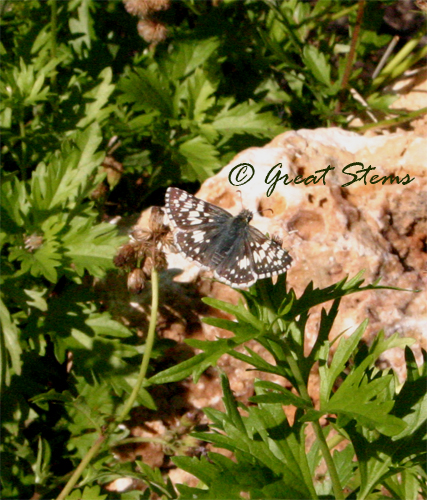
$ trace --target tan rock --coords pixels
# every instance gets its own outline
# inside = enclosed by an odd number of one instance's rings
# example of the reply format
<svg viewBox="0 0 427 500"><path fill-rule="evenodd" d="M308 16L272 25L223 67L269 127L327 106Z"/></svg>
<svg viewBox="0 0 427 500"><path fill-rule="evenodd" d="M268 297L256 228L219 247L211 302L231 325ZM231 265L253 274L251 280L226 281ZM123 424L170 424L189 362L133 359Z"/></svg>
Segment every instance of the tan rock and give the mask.
<svg viewBox="0 0 427 500"><path fill-rule="evenodd" d="M251 148L241 153L218 174L204 183L197 196L220 206L236 214L244 207L256 212L268 208L273 210L255 214L252 224L264 232L279 235L295 261L288 273L289 284L299 295L312 280L315 287L324 288L347 276L353 276L364 268L367 285L381 276L383 285L421 291L419 293L392 291L363 292L343 299L333 332L334 336L347 329L349 335L366 317L370 320L365 339L369 342L382 327L388 335L397 331L403 336L410 335L418 339L415 349L419 356L421 346L427 349L427 247L427 140L414 133L399 133L382 136L366 137L336 128L292 131L280 135L264 148ZM254 175L246 185L233 186L230 182L237 171L232 169L241 163L253 165ZM299 175L302 179L315 175L319 183L284 184L282 179L268 197L266 193L272 184L265 183L278 172L289 181ZM311 316L308 334L308 344L314 343L321 310ZM184 265L187 273L176 279L183 279L201 273L196 265L189 263ZM399 176L401 182L370 183L388 175ZM400 355L394 361L387 352L384 356L397 370L404 363ZM221 289L230 295L228 287L217 284L215 295L223 299ZM324 175L324 183L320 177L327 166L334 167ZM367 172L369 166L376 169Z"/></svg>

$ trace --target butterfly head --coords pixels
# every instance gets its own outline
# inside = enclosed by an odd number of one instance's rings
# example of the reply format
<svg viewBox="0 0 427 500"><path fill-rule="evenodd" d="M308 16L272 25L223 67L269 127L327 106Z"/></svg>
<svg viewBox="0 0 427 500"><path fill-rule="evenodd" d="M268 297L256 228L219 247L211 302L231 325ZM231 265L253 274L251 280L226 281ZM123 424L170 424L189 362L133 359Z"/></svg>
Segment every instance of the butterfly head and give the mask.
<svg viewBox="0 0 427 500"><path fill-rule="evenodd" d="M239 219L248 224L253 218L253 212L247 209L243 209L237 216L236 219Z"/></svg>

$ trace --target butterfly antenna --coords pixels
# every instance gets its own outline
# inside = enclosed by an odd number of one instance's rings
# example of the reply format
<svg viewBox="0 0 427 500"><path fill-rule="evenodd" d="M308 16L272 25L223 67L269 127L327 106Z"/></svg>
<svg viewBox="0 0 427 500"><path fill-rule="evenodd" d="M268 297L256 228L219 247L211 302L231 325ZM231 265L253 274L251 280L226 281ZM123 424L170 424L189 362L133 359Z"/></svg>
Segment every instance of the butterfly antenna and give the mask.
<svg viewBox="0 0 427 500"><path fill-rule="evenodd" d="M241 190L237 190L237 194L238 192L240 196L241 207L242 211L244 209L242 197L242 193Z"/></svg>
<svg viewBox="0 0 427 500"><path fill-rule="evenodd" d="M274 213L273 209L269 208L265 208L267 209L264 209L258 212L261 214L262 214L262 212L270 210L273 215Z"/></svg>

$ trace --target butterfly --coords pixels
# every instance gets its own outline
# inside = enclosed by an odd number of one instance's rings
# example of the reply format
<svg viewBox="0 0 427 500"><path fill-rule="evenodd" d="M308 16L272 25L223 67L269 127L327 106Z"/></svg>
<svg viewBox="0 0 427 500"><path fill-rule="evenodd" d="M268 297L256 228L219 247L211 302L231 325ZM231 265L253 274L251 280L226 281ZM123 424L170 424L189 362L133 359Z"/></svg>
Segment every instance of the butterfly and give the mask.
<svg viewBox="0 0 427 500"><path fill-rule="evenodd" d="M195 262L205 270L212 270L216 279L233 287L242 288L251 286L258 280L286 272L292 262L292 258L287 251L282 248L280 243L265 236L257 229L249 225L253 217L253 213L249 210L243 210L236 216L217 206L197 198L183 190L172 187L168 187L165 199L166 211L173 232L174 244L184 257Z"/></svg>

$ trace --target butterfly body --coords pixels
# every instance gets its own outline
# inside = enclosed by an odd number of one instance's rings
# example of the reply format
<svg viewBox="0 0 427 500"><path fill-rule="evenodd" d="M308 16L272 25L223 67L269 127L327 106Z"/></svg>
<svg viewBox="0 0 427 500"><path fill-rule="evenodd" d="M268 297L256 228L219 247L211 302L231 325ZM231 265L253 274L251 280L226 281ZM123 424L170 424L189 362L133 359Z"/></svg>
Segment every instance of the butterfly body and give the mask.
<svg viewBox="0 0 427 500"><path fill-rule="evenodd" d="M242 210L236 217L221 208L197 198L184 191L177 188L168 188L166 195L166 209L173 231L175 245L184 257L195 262L205 269L212 270L218 280L238 288L247 287L253 284L256 280L283 273L290 265L292 259L289 255L277 242L266 237L257 229L249 225L254 215L248 210Z"/></svg>

